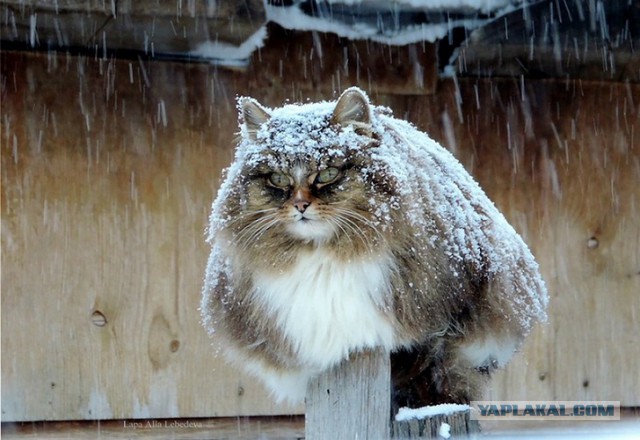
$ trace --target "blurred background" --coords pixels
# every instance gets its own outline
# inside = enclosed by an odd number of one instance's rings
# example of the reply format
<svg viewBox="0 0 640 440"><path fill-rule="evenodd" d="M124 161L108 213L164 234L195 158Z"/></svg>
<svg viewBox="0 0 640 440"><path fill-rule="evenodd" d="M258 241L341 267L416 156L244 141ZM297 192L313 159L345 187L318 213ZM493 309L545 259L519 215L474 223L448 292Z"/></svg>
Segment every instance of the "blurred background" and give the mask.
<svg viewBox="0 0 640 440"><path fill-rule="evenodd" d="M345 0L147 1L1 0L1 46L2 346L2 422L222 417L301 414L305 409L274 405L258 382L227 366L213 351L197 311L208 249L203 234L222 171L232 161L237 123L236 96L252 96L269 107L296 101L335 99L343 89L356 84L367 92L375 104L389 106L396 117L407 119L449 149L476 179L533 250L550 291L549 322L536 328L520 354L494 380L486 399L525 400L614 400L626 407L640 406L640 49L640 1L399 0L395 2Z"/></svg>

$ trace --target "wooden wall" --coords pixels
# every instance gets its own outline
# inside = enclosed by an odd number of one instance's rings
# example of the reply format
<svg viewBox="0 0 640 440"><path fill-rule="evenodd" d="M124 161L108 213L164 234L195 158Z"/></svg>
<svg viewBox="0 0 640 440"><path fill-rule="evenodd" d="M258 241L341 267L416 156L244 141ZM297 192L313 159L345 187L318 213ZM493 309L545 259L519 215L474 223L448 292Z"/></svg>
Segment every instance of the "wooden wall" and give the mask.
<svg viewBox="0 0 640 440"><path fill-rule="evenodd" d="M268 105L278 105L286 99L331 98L329 78L314 84L299 76L275 81L258 68L248 73L220 71L211 66L3 52L1 72L2 212L2 421L158 417L195 417L292 413L303 409L272 405L261 386L215 357L197 311L208 247L204 244L204 228L222 169L232 160L236 94L250 94ZM640 91L638 84L469 79L445 80L410 94L405 83L399 93L367 78L360 81L375 102L388 105L454 151L527 241L538 258L551 293L550 323L536 330L522 354L497 377L489 397L513 399L619 399L626 405L640 405L640 346L638 342L640 306Z"/></svg>
<svg viewBox="0 0 640 440"><path fill-rule="evenodd" d="M457 90L453 83L445 84L427 107L413 100L408 106L408 117L454 151L528 243L539 262L550 293L549 323L537 330L527 344L525 352L496 377L493 390L486 397L498 399L620 400L624 406L640 405L640 377L635 373L640 367L640 118L640 89L639 85L572 81L528 81L523 84L518 80L490 81L465 80ZM440 97L460 96L463 108L460 112L454 100Z"/></svg>

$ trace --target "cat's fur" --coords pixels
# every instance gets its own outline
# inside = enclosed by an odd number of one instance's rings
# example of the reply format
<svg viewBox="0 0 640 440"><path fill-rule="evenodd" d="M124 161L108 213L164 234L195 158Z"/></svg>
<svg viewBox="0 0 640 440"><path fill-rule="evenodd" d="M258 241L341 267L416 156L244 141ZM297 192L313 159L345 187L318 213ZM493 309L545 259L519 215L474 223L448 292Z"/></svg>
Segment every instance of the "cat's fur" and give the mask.
<svg viewBox="0 0 640 440"><path fill-rule="evenodd" d="M267 109L248 97L239 99L241 133L236 157L214 203L209 232L212 245L201 307L204 325L216 336L225 355L264 381L277 399L302 400L309 378L345 359L350 352L381 347L391 352L394 406L416 406L447 402L465 402L480 396L482 386L491 371L507 362L536 320L544 319L547 295L536 264L526 245L458 162L445 149L407 123L390 117L388 109L372 106L362 91L354 87L345 91L336 103L318 103Z"/></svg>

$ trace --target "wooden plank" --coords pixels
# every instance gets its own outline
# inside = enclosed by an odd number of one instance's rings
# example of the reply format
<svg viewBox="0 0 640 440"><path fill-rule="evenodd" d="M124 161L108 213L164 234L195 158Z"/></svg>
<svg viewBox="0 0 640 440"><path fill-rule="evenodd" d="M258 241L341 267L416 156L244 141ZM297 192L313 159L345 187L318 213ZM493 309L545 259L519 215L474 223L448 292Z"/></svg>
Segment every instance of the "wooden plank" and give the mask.
<svg viewBox="0 0 640 440"><path fill-rule="evenodd" d="M537 327L523 348L505 370L497 373L486 398L512 400L582 399L591 400L619 400L625 405L639 405L640 376L619 372L640 370L640 349L637 343L640 278L640 193L636 188L640 178L638 130L640 126L640 85L578 81L459 80L441 84L439 96L415 98L410 104L407 116L456 154L530 246L539 263L550 293L548 325Z"/></svg>
<svg viewBox="0 0 640 440"><path fill-rule="evenodd" d="M449 435L455 438L467 438L471 434L477 434L479 431L479 423L470 419L470 412L468 408L467 410L454 412L450 414L440 414L431 416L423 419L393 420L391 425L392 429L391 437L398 440L423 439L435 439L448 438ZM442 429L444 424L447 429Z"/></svg>
<svg viewBox="0 0 640 440"><path fill-rule="evenodd" d="M42 12L46 11L58 13L62 12L71 11L89 13L94 13L107 14L114 10L116 1L86 0L58 0L54 2L37 0L3 0L0 3L5 4L18 10L32 10Z"/></svg>
<svg viewBox="0 0 640 440"><path fill-rule="evenodd" d="M23 440L27 439L48 440L93 440L97 438L120 439L153 440L179 439L184 440L200 440L204 438L214 440L232 439L245 440L299 440L304 438L304 416L281 416L279 417L253 417L202 419L163 419L69 422L52 422L2 423L1 437L6 440ZM521 437L525 434L529 438L553 437L556 433L562 438L570 430L588 432L595 437L599 431L601 438L628 435L637 432L640 421L640 408L621 408L621 422L605 421L546 421L542 423L538 420L528 421L498 421L490 425L483 425L483 433L489 437L508 438ZM135 427L134 423L143 424Z"/></svg>
<svg viewBox="0 0 640 440"><path fill-rule="evenodd" d="M514 11L472 32L460 48L460 54L457 65L460 74L485 76L568 77L593 80L607 80L640 82L640 59L635 51L640 43L640 9L635 2L609 1L600 3L586 2L567 2L561 9L552 1L540 1Z"/></svg>
<svg viewBox="0 0 640 440"><path fill-rule="evenodd" d="M308 88L299 74L268 88L248 75L207 66L1 52L2 116L0 120L2 221L2 420L43 420L285 414L304 410L274 405L259 384L216 357L198 318L199 295L208 251L203 232L222 167L231 161L236 123L235 94L250 95L273 107L288 99L328 99L332 93ZM536 330L512 365L495 377L488 399L620 399L623 405L638 405L639 377L623 372L640 370L637 342L640 281L638 163L639 86L633 84L539 81L484 81L461 79L441 82L433 95L394 96L370 89L375 102L391 106L398 117L405 117L446 145L461 159L529 244L539 261L552 295L549 324ZM96 310L104 314L106 325L100 325Z"/></svg>
<svg viewBox="0 0 640 440"><path fill-rule="evenodd" d="M232 0L225 0L213 2L183 2L174 3L151 0L123 0L118 3L118 17L111 21L105 29L109 40L108 44L115 49L143 50L144 46L153 43L157 53L171 54L185 56L191 51L198 49L201 44L211 42L238 47L267 23L263 0L245 0L240 2Z"/></svg>
<svg viewBox="0 0 640 440"><path fill-rule="evenodd" d="M225 439L248 440L260 439L265 440L299 440L304 438L304 416L281 416L279 417L251 417L179 419L147 419L86 422L2 423L2 438L6 440L24 440L28 439L47 440L93 440L97 438L112 439L160 440L170 439L191 440L221 440Z"/></svg>
<svg viewBox="0 0 640 440"><path fill-rule="evenodd" d="M0 12L2 16L0 28L0 34L4 45L12 43L33 49L37 48L66 47L94 47L97 34L115 14L115 3L94 0L87 2L78 1L50 2L45 3L37 1L23 2L15 1L0 1Z"/></svg>
<svg viewBox="0 0 640 440"><path fill-rule="evenodd" d="M316 440L385 438L389 436L390 428L390 362L389 353L378 350L350 354L350 358L339 365L310 381L306 395L305 436L306 440Z"/></svg>
<svg viewBox="0 0 640 440"><path fill-rule="evenodd" d="M208 75L210 70L192 71L182 65L105 62L83 58L2 54L2 145L2 421L168 417L200 417L299 413L302 409L274 405L261 386L216 357L197 311L208 248L204 241L204 230L222 167L231 161L236 120L234 96L226 79ZM96 313L103 314L106 323L102 325Z"/></svg>
<svg viewBox="0 0 640 440"><path fill-rule="evenodd" d="M296 99L300 96L307 96L309 92L331 93L343 90L352 85L356 85L375 94L430 94L435 92L438 79L436 45L431 43L419 43L402 46L394 46L362 40L349 40L330 33L288 31L277 26L269 25L269 44L253 55L248 71L249 86L256 90L270 89L284 92Z"/></svg>
<svg viewBox="0 0 640 440"><path fill-rule="evenodd" d="M58 1L54 2L2 0L0 4L2 15L2 40L24 45L30 48L80 50L92 52L106 58L108 50L123 53L133 51L150 57L161 56L187 57L191 51L201 48L202 44L211 42L238 47L260 29L267 22L262 0L199 2L172 3L152 1Z"/></svg>

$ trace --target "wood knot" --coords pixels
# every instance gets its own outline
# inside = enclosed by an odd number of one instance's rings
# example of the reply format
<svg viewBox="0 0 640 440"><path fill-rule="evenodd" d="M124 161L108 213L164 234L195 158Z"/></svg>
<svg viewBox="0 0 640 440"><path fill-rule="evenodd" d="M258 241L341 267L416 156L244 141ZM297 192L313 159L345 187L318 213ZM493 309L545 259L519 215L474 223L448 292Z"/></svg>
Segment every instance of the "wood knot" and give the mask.
<svg viewBox="0 0 640 440"><path fill-rule="evenodd" d="M93 325L100 327L104 327L108 322L105 316L101 311L97 310L95 310L92 314L90 318L91 321Z"/></svg>

